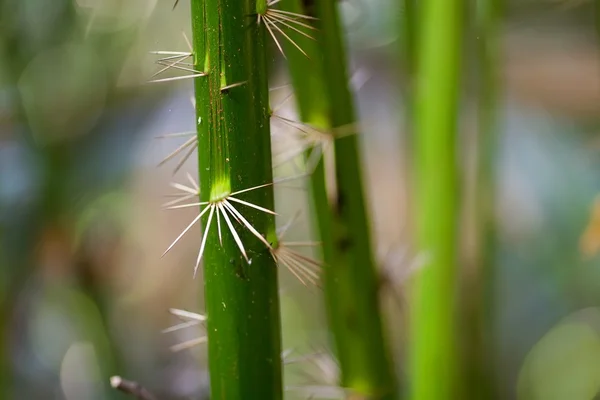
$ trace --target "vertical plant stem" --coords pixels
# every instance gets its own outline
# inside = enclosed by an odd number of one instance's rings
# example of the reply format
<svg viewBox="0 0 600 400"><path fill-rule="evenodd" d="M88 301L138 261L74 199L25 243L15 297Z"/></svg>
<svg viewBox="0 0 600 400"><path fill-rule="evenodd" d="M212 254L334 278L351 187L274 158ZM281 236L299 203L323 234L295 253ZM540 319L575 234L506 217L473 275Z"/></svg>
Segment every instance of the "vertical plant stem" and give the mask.
<svg viewBox="0 0 600 400"><path fill-rule="evenodd" d="M321 239L323 243L325 292L327 311L342 375L340 385L372 399L394 399L396 388L394 373L383 331L378 298L378 279L371 250L370 231L364 201L357 138L355 134L335 139L335 160L336 190L330 203L327 193L332 189L326 187L322 161L312 177L312 191ZM309 57L291 56L293 49L287 44L290 68L301 118L306 122L335 131L339 127L347 128L355 124L354 105L348 86L345 52L335 2L331 1L318 1L315 5L319 31L315 34L318 44L295 36ZM294 12L299 12L301 7L297 0L287 0L281 4Z"/></svg>
<svg viewBox="0 0 600 400"><path fill-rule="evenodd" d="M256 2L252 0L192 0L192 21L195 69L208 75L195 79L201 200L216 204L233 192L272 182L268 105L267 72L264 41L264 28L256 24ZM224 227L220 245L214 214L211 226L207 226L210 217L208 212L203 219L204 235L208 235L204 257L205 300L206 308L211 395L212 399L255 399L266 400L282 398L280 317L276 266L266 246L229 215L248 254L248 262L243 257L230 230ZM250 207L234 204L240 212L272 244L275 240L274 217ZM270 186L242 194L239 198L262 207L273 209L273 192ZM220 223L226 227L222 214Z"/></svg>
<svg viewBox="0 0 600 400"><path fill-rule="evenodd" d="M331 128L329 111L330 107L328 98L325 94L324 74L320 51L316 41L319 37L319 31L305 30L315 41L294 31L283 27L283 29L306 54L302 54L289 40L281 41L288 63L288 67L296 101L297 110L302 121L313 126L326 130ZM280 9L302 15L306 13L301 0L281 0ZM311 23L307 20L306 25Z"/></svg>
<svg viewBox="0 0 600 400"><path fill-rule="evenodd" d="M497 181L495 167L498 131L498 64L498 36L501 0L477 0L476 5L477 55L479 71L478 94L478 123L476 175L475 184L476 193L475 214L475 234L477 246L475 257L475 270L470 279L469 292L472 313L469 317L470 334L468 339L471 356L467 363L469 380L466 386L467 397L493 399L496 395L494 391L493 357L491 356L492 342L492 325L491 316L494 274L495 242L495 231L494 214L496 193L495 186Z"/></svg>
<svg viewBox="0 0 600 400"><path fill-rule="evenodd" d="M323 66L321 60L320 50L316 42L294 31L286 30L287 33L307 55L302 54L290 41L284 41L282 45L288 61L288 67L300 120L305 123L325 131L331 129L329 100L325 94ZM318 230L318 234L321 239L321 248L323 260L327 268L335 263L335 249L333 241L332 225L329 217L330 209L327 196L324 163L321 158L310 176L310 180L312 200L313 222ZM306 11L303 6L301 0L283 0L280 9L303 15ZM318 38L318 32L309 32L313 37ZM308 75L306 71L312 71ZM306 159L310 158L308 153Z"/></svg>
<svg viewBox="0 0 600 400"><path fill-rule="evenodd" d="M400 50L401 58L404 68L405 78L402 83L401 92L404 103L404 118L401 129L401 147L399 150L399 158L401 161L401 181L404 182L404 187L409 188L413 186L412 177L410 173L413 162L413 153L409 150L413 147L414 137L414 123L413 119L414 99L414 91L416 79L417 67L417 59L418 7L417 0L401 0L401 23L400 38L401 48ZM406 212L402 223L406 226L413 226L413 216L411 212L413 208L413 200L410 195L405 197L405 208ZM405 239L412 244L414 237L409 237ZM410 194L410 188L405 192Z"/></svg>
<svg viewBox="0 0 600 400"><path fill-rule="evenodd" d="M425 0L420 5L419 63L415 104L416 151L415 156L417 221L416 232L418 249L428 258L415 279L411 329L410 361L411 377L411 399L416 400L441 400L454 398L455 392L456 368L455 301L457 229L457 189L456 129L458 105L458 86L463 6L461 0Z"/></svg>

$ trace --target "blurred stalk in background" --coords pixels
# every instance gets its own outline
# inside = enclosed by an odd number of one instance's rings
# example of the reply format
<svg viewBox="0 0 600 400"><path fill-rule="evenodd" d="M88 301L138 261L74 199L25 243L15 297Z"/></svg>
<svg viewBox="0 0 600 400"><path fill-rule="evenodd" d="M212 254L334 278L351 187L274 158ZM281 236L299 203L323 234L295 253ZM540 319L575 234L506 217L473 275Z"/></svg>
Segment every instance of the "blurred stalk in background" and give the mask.
<svg viewBox="0 0 600 400"><path fill-rule="evenodd" d="M331 242L324 247L324 272L326 304L330 327L335 343L336 352L341 368L341 386L373 399L395 399L397 389L394 369L383 327L378 294L379 280L371 246L370 224L364 198L362 179L362 164L359 153L357 131L353 100L349 88L346 52L336 2L332 1L317 1L315 6L318 27L316 57L304 63L305 67L291 63L292 75L295 68L320 72L325 99L328 105L327 124L334 139L334 172L328 177L328 171L324 170L327 181L325 193L319 177L313 179L313 194L322 242ZM307 102L312 101L302 97L299 101L301 113L306 115ZM319 169L314 174L323 174L323 170ZM319 96L314 92L311 97ZM344 135L338 135L343 129Z"/></svg>
<svg viewBox="0 0 600 400"><path fill-rule="evenodd" d="M501 60L499 56L499 39L501 0L478 0L476 3L475 24L477 71L477 123L475 177L475 221L474 239L476 244L473 264L465 279L466 317L463 349L466 359L466 368L467 379L463 388L465 398L496 399L493 348L493 304L496 251L496 226L495 222L497 173L496 168L496 155L498 151L499 123L499 68Z"/></svg>
<svg viewBox="0 0 600 400"><path fill-rule="evenodd" d="M458 236L457 227L457 203L458 199L456 126L457 122L463 15L462 1L456 0L425 0L419 4L420 24L417 82L414 107L415 147L415 176L416 237L418 249L426 258L422 268L416 273L411 315L411 333L409 362L411 383L410 396L411 400L442 400L455 398L457 388L457 339L455 319L456 309L457 255Z"/></svg>
<svg viewBox="0 0 600 400"><path fill-rule="evenodd" d="M404 107L404 116L400 129L401 147L399 151L399 158L402 165L402 173L401 178L407 188L414 187L413 178L411 172L414 161L414 152L413 152L415 136L414 125L414 116L415 86L417 77L418 39L419 5L417 0L400 0L400 9L401 13L399 34L400 40L400 63L403 68L403 78L400 89ZM406 215L406 220L399 223L409 228L414 226L413 213L409 211ZM406 210L414 210L414 199L409 195L406 199ZM411 246L414 242L414 233L410 228L407 234L407 240Z"/></svg>
<svg viewBox="0 0 600 400"><path fill-rule="evenodd" d="M307 31L315 40L290 29L285 32L292 39L283 43L301 121L321 131L324 140L308 150L306 158L311 174L312 203L321 240L324 263L323 271L328 318L341 368L341 386L359 394L375 399L389 399L395 396L396 386L391 359L383 330L378 301L378 280L370 246L370 228L364 202L353 102L348 86L345 51L335 2L321 1L316 3L317 31ZM285 11L304 15L312 10L304 9L300 0L285 0L280 5ZM318 163L312 167L310 160L318 150L322 153ZM336 171L328 169L333 164Z"/></svg>
<svg viewBox="0 0 600 400"><path fill-rule="evenodd" d="M268 81L265 47L265 26L257 24L255 16L266 8L265 0L192 0L191 8L195 70L207 75L195 79L195 90L199 156L200 198L205 204L204 233L198 263L204 246L204 277L211 397L215 399L269 400L282 398L280 311L277 278L277 267L267 247L276 246L274 215L264 209L273 210L273 197L269 122ZM234 198L235 191L244 191L242 204ZM243 231L236 233L231 221L240 223Z"/></svg>

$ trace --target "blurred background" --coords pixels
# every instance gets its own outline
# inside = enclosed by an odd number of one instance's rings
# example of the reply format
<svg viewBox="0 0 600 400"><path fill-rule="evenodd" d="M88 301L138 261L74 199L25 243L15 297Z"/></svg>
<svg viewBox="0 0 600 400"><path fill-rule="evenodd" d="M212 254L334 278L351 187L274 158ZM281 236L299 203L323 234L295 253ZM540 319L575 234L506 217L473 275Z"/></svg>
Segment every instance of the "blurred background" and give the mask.
<svg viewBox="0 0 600 400"><path fill-rule="evenodd" d="M173 352L172 347L202 335L200 327L162 332L179 321L167 312L171 307L202 312L202 278L191 279L201 232L192 232L166 257L160 255L194 215L194 210L161 211L171 181L198 175L195 152L175 175L176 158L158 169L157 164L188 139L155 137L195 129L191 80L147 84L157 69L152 51L189 51L184 34L190 31L189 0L146 0L0 0L0 399L109 399L126 398L110 388L109 377L116 374L141 383L161 399L208 399L205 347L200 345ZM521 0L506 3L497 58L501 98L498 102L499 140L494 152L498 174L495 183L495 228L493 276L487 276L485 313L494 341L486 351L486 370L497 399L600 399L600 201L595 199L600 190L600 49L594 16L600 13L591 0ZM405 133L403 89L408 83L400 52L402 8L397 0L341 0L354 87L361 118L361 138L374 241L382 265L392 276L393 290L382 291L390 333L399 361L405 352L406 320L404 281L418 265L419 255L411 251L409 165L411 138ZM463 239L460 244L462 273L468 283L477 240L472 217L477 98L472 85L478 72L470 53L478 38L466 27L460 126ZM286 271L280 272L284 347L297 355L327 351L328 342L320 289L301 285ZM289 399L308 398L311 385L316 398L339 398L338 392L324 390L336 380L335 362L322 355L321 361L285 367ZM289 236L303 240L311 237L306 194L302 182L276 188L276 201L282 224L299 211L300 215ZM272 80L274 105L284 100L291 90L280 56L272 50ZM464 310L480 307L468 284L459 285ZM282 105L283 112L293 116L293 100ZM473 323L467 310L461 328ZM398 375L405 374L400 361Z"/></svg>

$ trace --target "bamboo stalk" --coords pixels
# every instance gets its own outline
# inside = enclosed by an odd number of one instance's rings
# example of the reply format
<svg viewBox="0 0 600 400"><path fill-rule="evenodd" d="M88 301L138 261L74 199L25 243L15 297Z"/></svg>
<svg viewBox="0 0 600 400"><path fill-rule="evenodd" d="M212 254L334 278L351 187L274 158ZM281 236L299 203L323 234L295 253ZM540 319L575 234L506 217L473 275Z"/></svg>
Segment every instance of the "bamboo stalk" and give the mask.
<svg viewBox="0 0 600 400"><path fill-rule="evenodd" d="M499 120L498 111L499 74L498 69L498 35L501 4L501 0L477 0L476 5L477 56L479 73L478 90L478 121L477 152L475 172L475 236L476 240L475 271L470 277L469 292L470 305L468 346L467 374L469 379L465 388L467 397L493 399L497 396L494 388L493 359L490 355L490 350L493 345L492 336L492 323L489 310L493 309L493 292L495 248L496 235L494 217L496 190L496 158Z"/></svg>
<svg viewBox="0 0 600 400"><path fill-rule="evenodd" d="M456 364L455 287L457 272L456 258L457 236L457 185L456 130L458 103L458 86L461 52L461 38L463 3L459 0L426 0L421 3L417 84L415 97L415 174L415 203L417 210L416 234L419 251L427 255L428 260L415 278L414 295L411 316L410 368L412 388L410 398L414 400L441 400L454 398L456 394Z"/></svg>
<svg viewBox="0 0 600 400"><path fill-rule="evenodd" d="M402 144L399 150L399 158L401 161L401 179L406 189L413 186L412 177L410 171L414 161L411 149L414 143L414 125L413 121L414 113L414 93L417 69L418 4L416 0L401 0L401 22L400 39L401 47L400 52L405 74L400 91L403 98L404 106L404 118L400 132ZM410 212L413 208L413 199L409 196L404 200L406 212L403 223L406 226L413 226L414 224L412 212ZM414 238L409 236L406 240L410 243L414 241ZM409 189L406 193L410 193Z"/></svg>
<svg viewBox="0 0 600 400"><path fill-rule="evenodd" d="M266 400L282 398L280 317L276 265L265 243L275 243L275 227L273 215L252 207L233 202L233 193L272 183L268 104L267 70L265 54L264 27L256 24L256 14L260 5L254 0L192 0L192 16L194 63L196 71L206 73L204 77L194 78L199 156L200 198L212 208L203 217L205 248L203 253L211 399L255 399ZM274 200L271 185L240 193L236 198L258 207L272 209ZM243 221L267 238L261 240Z"/></svg>
<svg viewBox="0 0 600 400"><path fill-rule="evenodd" d="M294 50L290 43L284 43L284 50L289 61L289 66L300 116L304 122L328 131L334 141L335 157L331 162L335 164L335 186L325 179L324 159L320 161L311 178L313 205L322 242L325 265L324 270L324 285L328 317L341 370L341 386L361 395L374 399L393 399L397 389L392 365L383 331L378 298L378 278L371 250L369 224L364 202L361 174L361 163L356 135L336 135L337 129L344 127L356 132L353 100L348 87L345 52L335 2L329 1L320 1L315 4L318 31L313 33L315 41L298 34L289 33L306 54ZM290 12L303 13L303 8L298 0L284 0L280 5Z"/></svg>

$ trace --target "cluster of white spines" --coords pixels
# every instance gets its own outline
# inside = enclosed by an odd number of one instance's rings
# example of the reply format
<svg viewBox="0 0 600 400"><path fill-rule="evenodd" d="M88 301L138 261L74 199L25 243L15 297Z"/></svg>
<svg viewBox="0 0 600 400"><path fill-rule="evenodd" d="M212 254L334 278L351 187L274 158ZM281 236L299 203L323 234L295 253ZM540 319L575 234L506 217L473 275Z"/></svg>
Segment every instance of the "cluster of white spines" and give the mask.
<svg viewBox="0 0 600 400"><path fill-rule="evenodd" d="M231 193L214 201L192 202L200 196L199 184L188 174L189 185L178 183L170 184L179 191L174 200L168 202L162 206L168 210L193 207L200 207L199 213L168 247L163 256L173 248L187 232L200 221L203 216L208 215L194 269L195 276L202 260L208 236L215 220L219 242L222 243L222 231L224 226L228 229L244 258L250 262L243 242L236 230L234 221L249 231L265 245L279 264L285 266L303 283L318 283L320 262L304 255L292 248L300 246L306 246L308 242L283 242L280 237L276 246L268 242L264 237L244 216L239 206L248 207L270 214L277 215L273 211L239 198L240 194L272 185L265 184ZM305 171L311 173L322 155L328 151L332 136L317 129L273 113L273 119L293 127L301 140L298 148L274 156L275 168L307 151L311 153L306 165ZM206 76L204 72L198 72L190 61L193 57L193 50L190 42L184 33L184 38L189 50L185 52L175 51L155 51L151 53L161 56L156 62L161 68L152 75L150 82L154 83L175 81L185 79L193 79ZM312 39L304 30L315 30L313 26L305 22L315 18L273 8L280 0L269 1L264 12L257 14L257 24L263 23L283 55L283 50L273 31L279 32L305 55L306 53L280 27L285 27ZM164 135L160 138L187 138L187 140L163 159L159 165L163 165L181 155L174 169L174 174L179 171L198 146L197 132L191 131ZM163 78L158 76L168 71L186 72L184 75ZM238 82L221 88L222 92L242 85L247 82Z"/></svg>

